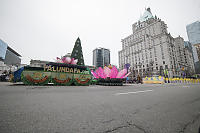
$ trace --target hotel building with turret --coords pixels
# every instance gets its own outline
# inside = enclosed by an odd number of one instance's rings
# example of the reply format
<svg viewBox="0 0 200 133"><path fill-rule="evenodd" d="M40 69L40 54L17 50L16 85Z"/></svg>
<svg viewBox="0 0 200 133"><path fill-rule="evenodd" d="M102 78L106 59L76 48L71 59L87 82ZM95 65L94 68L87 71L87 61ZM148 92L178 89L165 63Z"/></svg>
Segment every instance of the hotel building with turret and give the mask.
<svg viewBox="0 0 200 133"><path fill-rule="evenodd" d="M139 73L142 77L149 76L158 75L170 77L178 77L182 76L191 75L194 73L194 63L191 51L184 44L184 39L179 36L175 38L170 35L167 30L167 24L156 16L153 16L150 8L146 8L144 13L137 22L132 25L132 29L133 33L127 37L121 40L122 44L122 50L118 51L119 61L119 69L123 69L125 64L129 63L130 65L129 71L133 72L129 77L136 77Z"/></svg>

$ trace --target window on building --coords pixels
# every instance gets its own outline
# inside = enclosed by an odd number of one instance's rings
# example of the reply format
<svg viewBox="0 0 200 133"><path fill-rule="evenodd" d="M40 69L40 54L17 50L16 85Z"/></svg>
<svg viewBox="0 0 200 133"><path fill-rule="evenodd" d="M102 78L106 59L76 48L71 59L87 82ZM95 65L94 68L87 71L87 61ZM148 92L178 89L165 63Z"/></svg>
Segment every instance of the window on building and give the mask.
<svg viewBox="0 0 200 133"><path fill-rule="evenodd" d="M165 64L165 61L163 61L163 64Z"/></svg>
<svg viewBox="0 0 200 133"><path fill-rule="evenodd" d="M150 58L152 58L152 53L150 51Z"/></svg>
<svg viewBox="0 0 200 133"><path fill-rule="evenodd" d="M164 57L164 52L162 55L162 59L166 59Z"/></svg>
<svg viewBox="0 0 200 133"><path fill-rule="evenodd" d="M160 66L160 70L163 70L163 66Z"/></svg>

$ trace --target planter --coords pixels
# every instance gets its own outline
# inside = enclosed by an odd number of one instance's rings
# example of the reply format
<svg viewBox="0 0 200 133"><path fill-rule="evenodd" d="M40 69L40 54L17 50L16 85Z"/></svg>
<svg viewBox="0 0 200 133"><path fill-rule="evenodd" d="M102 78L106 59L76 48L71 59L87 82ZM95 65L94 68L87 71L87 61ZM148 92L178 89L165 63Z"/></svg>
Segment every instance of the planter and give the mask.
<svg viewBox="0 0 200 133"><path fill-rule="evenodd" d="M98 80L98 85L111 86L122 86L123 84L123 79L119 78L115 78L109 79L111 78L107 78L105 79L101 78L99 79Z"/></svg>

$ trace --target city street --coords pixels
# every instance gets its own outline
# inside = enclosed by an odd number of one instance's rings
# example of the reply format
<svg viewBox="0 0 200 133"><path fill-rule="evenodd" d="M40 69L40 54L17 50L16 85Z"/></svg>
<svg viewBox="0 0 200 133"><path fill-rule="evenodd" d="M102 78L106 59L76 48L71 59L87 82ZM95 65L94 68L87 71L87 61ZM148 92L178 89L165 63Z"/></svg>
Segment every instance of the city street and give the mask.
<svg viewBox="0 0 200 133"><path fill-rule="evenodd" d="M0 132L3 133L198 133L200 125L200 84L138 84L129 84L122 86L94 86L96 85L87 86L26 86L19 84L12 85L12 83L0 82Z"/></svg>

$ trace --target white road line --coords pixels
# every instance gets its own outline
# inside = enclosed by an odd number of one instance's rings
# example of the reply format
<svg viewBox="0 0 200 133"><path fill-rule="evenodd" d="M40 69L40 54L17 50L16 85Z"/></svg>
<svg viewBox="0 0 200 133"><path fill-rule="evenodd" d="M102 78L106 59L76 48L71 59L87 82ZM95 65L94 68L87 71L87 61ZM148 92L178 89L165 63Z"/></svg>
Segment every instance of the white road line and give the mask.
<svg viewBox="0 0 200 133"><path fill-rule="evenodd" d="M145 91L141 91L129 92L121 93L117 93L114 95L118 95L131 94L142 93L147 92L154 91L152 90L143 90Z"/></svg>
<svg viewBox="0 0 200 133"><path fill-rule="evenodd" d="M184 86L182 87L188 88L191 86Z"/></svg>

